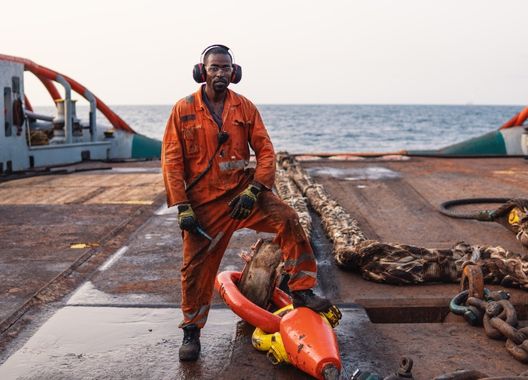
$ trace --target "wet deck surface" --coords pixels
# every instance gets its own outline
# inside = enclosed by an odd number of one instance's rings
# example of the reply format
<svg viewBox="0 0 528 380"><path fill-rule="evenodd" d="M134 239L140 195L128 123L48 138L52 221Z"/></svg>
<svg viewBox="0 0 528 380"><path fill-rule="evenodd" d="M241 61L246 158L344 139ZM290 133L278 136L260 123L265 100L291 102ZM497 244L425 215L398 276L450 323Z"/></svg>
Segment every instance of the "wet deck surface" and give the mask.
<svg viewBox="0 0 528 380"><path fill-rule="evenodd" d="M162 181L156 162L113 165L111 170L32 178L0 183L0 265L2 269L0 276L0 321L16 312L40 288L45 287L27 311L3 334L0 344L0 379L74 378L121 379L129 378L198 379L308 378L292 367L273 367L263 354L254 350L250 343L251 328L242 322L215 296L209 321L203 332L203 353L198 363L181 365L176 358L182 332L176 327L179 322L181 239L175 212L164 207ZM461 240L476 244L500 245L514 251L523 251L513 234L497 224L451 219L437 213L435 209L444 200L473 197L523 197L528 184L527 162L521 159L453 159L413 158L407 161L360 160L343 162L330 160L307 162L303 164L334 198L356 218L367 235L380 240L432 247L448 247ZM400 356L411 356L415 362L414 378L425 379L461 368L476 368L490 375L512 375L526 370L526 366L511 358L500 342L487 339L482 329L470 327L447 314L447 304L459 287L454 284L398 287L367 282L355 274L339 271L332 262L329 244L315 218L314 246L319 265L319 292L326 294L342 305L344 319L336 330L346 371L350 375L356 367L388 374L397 369ZM238 253L252 244L260 235L241 229L233 238L221 266L221 270L240 269L243 265ZM512 290L514 304L528 304L527 292ZM100 243L98 247L79 249L69 248L73 242ZM46 285L82 257L86 260L73 266L70 273Z"/></svg>

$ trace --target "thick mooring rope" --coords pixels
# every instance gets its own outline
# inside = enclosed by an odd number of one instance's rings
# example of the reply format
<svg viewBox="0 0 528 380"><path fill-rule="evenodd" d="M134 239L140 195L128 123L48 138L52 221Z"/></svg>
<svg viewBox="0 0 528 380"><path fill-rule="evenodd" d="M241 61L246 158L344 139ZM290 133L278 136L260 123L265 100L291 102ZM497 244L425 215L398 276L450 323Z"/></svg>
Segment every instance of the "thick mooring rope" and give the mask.
<svg viewBox="0 0 528 380"><path fill-rule="evenodd" d="M286 171L286 172L301 191L307 198L310 204L321 217L324 230L327 235L333 243L333 253L338 265L354 268L354 261L350 262L349 258L354 258L354 249L358 244L366 239L358 224L338 203L331 199L324 189L322 185L314 183L310 176L307 175L302 168L294 158L286 153L279 153L277 156L279 166Z"/></svg>
<svg viewBox="0 0 528 380"><path fill-rule="evenodd" d="M373 240L367 240L356 221L326 193L322 185L315 183L294 158L286 153L278 153L278 166L283 169L307 198L310 205L321 217L324 229L328 237L333 243L333 254L336 264L342 269L359 271L363 277L369 280L394 284L419 284L429 282L455 282L459 280L465 263L472 262L481 266L487 282L499 283L505 286L517 286L528 290L528 260L521 254L510 252L501 247L471 245L464 242L459 242L449 249L431 249L399 244L384 243Z"/></svg>
<svg viewBox="0 0 528 380"><path fill-rule="evenodd" d="M290 177L282 169L278 168L276 172L275 182L275 186L278 194L282 200L296 211L299 217L300 223L308 239L311 240L312 228L312 219L308 209L307 201Z"/></svg>

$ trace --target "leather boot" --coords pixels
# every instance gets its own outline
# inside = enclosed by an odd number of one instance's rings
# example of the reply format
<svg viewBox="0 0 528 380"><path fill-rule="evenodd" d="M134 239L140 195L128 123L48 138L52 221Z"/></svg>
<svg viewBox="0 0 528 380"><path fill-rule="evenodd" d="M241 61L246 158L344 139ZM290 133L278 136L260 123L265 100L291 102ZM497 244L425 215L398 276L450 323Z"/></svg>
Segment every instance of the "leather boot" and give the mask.
<svg viewBox="0 0 528 380"><path fill-rule="evenodd" d="M199 356L201 348L199 337L200 337L200 328L193 324L183 327L184 336L182 344L179 350L179 357L180 361L196 361Z"/></svg>
<svg viewBox="0 0 528 380"><path fill-rule="evenodd" d="M291 294L294 308L301 307L303 306L311 309L317 312L322 312L326 311L332 307L332 303L325 298L315 295L312 289L305 289L307 290L292 291Z"/></svg>

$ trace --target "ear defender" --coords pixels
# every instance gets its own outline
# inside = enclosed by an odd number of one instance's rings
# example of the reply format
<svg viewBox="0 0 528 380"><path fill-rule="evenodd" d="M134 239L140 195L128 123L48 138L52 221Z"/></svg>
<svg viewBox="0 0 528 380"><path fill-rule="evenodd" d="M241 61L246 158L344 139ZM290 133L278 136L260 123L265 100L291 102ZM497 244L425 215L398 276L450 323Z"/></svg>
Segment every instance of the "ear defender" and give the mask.
<svg viewBox="0 0 528 380"><path fill-rule="evenodd" d="M242 69L240 65L236 64L233 63L233 70L231 75L231 79L230 81L235 84L239 83L242 78Z"/></svg>
<svg viewBox="0 0 528 380"><path fill-rule="evenodd" d="M193 70L193 79L198 83L204 83L206 80L206 75L205 66L203 62L203 59L206 53L210 50L218 47L226 50L226 52L230 55L232 62L234 59L230 49L224 45L216 44L207 47L203 51L200 58L201 63L194 65ZM240 65L233 63L233 70L231 75L230 82L235 84L239 83L242 77L242 69Z"/></svg>
<svg viewBox="0 0 528 380"><path fill-rule="evenodd" d="M206 81L206 77L205 68L203 63L199 63L193 66L193 79L198 83L203 83Z"/></svg>

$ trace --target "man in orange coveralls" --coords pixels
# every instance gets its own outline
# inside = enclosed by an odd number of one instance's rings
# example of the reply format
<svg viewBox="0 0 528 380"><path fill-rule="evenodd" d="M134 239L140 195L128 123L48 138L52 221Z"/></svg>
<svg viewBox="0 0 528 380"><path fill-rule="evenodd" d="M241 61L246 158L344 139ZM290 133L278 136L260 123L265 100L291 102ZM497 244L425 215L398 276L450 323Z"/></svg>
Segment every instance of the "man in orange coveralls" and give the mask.
<svg viewBox="0 0 528 380"><path fill-rule="evenodd" d="M203 61L194 67L193 76L197 82L206 82L195 93L177 102L168 120L163 140L162 163L168 206L177 206L179 223L183 234L182 301L183 320L180 326L185 333L179 353L180 361L195 361L200 355L200 330L206 323L218 268L231 236L237 229L248 228L258 231L276 233L275 242L280 245L286 270L290 277L288 284L295 307L305 306L321 312L332 306L329 301L314 294L311 289L316 283L316 264L311 247L299 223L296 212L272 193L275 173L275 156L273 147L258 110L248 99L228 89L230 82L237 83L241 77L241 67L233 63L229 48L223 45L212 45L202 52ZM246 169L250 156L250 146L256 154L256 169ZM213 247L205 236L204 232L211 237L222 236Z"/></svg>

